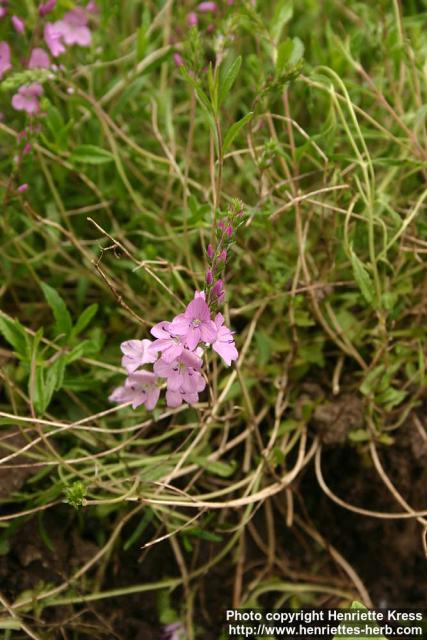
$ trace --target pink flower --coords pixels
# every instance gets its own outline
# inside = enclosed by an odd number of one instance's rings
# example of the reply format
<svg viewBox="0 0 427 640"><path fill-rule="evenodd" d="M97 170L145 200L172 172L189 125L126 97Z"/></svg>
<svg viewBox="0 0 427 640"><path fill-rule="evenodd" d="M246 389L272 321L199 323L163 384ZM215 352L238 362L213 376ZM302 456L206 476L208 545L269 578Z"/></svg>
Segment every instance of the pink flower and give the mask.
<svg viewBox="0 0 427 640"><path fill-rule="evenodd" d="M181 389L186 393L191 393L201 391L205 388L205 381L199 372L202 362L198 356L188 350L184 349L181 355L176 360L171 363L167 363L162 359L158 360L154 365L153 369L155 374L160 377L167 379L167 389L174 391Z"/></svg>
<svg viewBox="0 0 427 640"><path fill-rule="evenodd" d="M237 360L238 356L238 352L236 348L232 333L228 327L224 323L224 319L221 313L218 313L215 319L215 324L217 328L217 336L212 345L213 350L221 356L227 366L230 366L232 361Z"/></svg>
<svg viewBox="0 0 427 640"><path fill-rule="evenodd" d="M39 6L39 15L40 17L44 17L54 10L56 5L56 0L47 0L47 2L43 3Z"/></svg>
<svg viewBox="0 0 427 640"><path fill-rule="evenodd" d="M27 191L29 187L30 186L26 183L24 183L19 186L17 190L19 193L23 193Z"/></svg>
<svg viewBox="0 0 427 640"><path fill-rule="evenodd" d="M187 16L187 22L188 26L192 27L197 25L198 23L198 17L196 13L194 12L190 12Z"/></svg>
<svg viewBox="0 0 427 640"><path fill-rule="evenodd" d="M213 244L208 244L207 250L207 254L210 259L212 259L214 255L214 249L212 245Z"/></svg>
<svg viewBox="0 0 427 640"><path fill-rule="evenodd" d="M182 57L179 53L175 52L173 55L173 57L174 61L177 66L181 66L184 65L184 61Z"/></svg>
<svg viewBox="0 0 427 640"><path fill-rule="evenodd" d="M205 1L207 2L202 2L198 5L197 9L198 11L203 13L212 12L216 12L217 10L217 5L215 2L211 2Z"/></svg>
<svg viewBox="0 0 427 640"><path fill-rule="evenodd" d="M206 281L207 285L211 285L213 282L213 276L211 268L210 270L209 268L206 274Z"/></svg>
<svg viewBox="0 0 427 640"><path fill-rule="evenodd" d="M37 68L41 68L48 69L50 66L50 60L48 54L43 49L39 48L34 48L31 53L30 59L28 65L29 69Z"/></svg>
<svg viewBox="0 0 427 640"><path fill-rule="evenodd" d="M12 105L15 110L21 110L25 111L30 115L37 113L40 110L39 99L43 92L43 87L38 83L31 83L33 84L21 86L17 94L14 95L12 99Z"/></svg>
<svg viewBox="0 0 427 640"><path fill-rule="evenodd" d="M227 259L227 251L223 249L218 257L218 261L223 262L225 262Z"/></svg>
<svg viewBox="0 0 427 640"><path fill-rule="evenodd" d="M60 55L65 52L65 48L62 42L62 35L57 29L54 23L46 23L44 30L44 39L51 53L54 57L58 57Z"/></svg>
<svg viewBox="0 0 427 640"><path fill-rule="evenodd" d="M168 390L166 392L166 403L169 408L176 408L180 406L184 402L185 402L191 405L198 402L199 398L197 393L187 393L180 390L176 391Z"/></svg>
<svg viewBox="0 0 427 640"><path fill-rule="evenodd" d="M11 57L10 52L10 48L7 42L0 42L0 80L6 72L12 68L10 61Z"/></svg>
<svg viewBox="0 0 427 640"><path fill-rule="evenodd" d="M178 336L182 336L184 343L190 350L194 350L201 341L211 344L215 340L216 334L216 329L215 325L211 319L208 305L202 297L197 297L190 302L184 313L177 316L170 325L170 330Z"/></svg>
<svg viewBox="0 0 427 640"><path fill-rule="evenodd" d="M152 343L149 339L142 340L130 340L122 343L120 348L123 354L121 363L128 373L133 373L141 366L148 363L154 363L157 359L157 355L149 350Z"/></svg>
<svg viewBox="0 0 427 640"><path fill-rule="evenodd" d="M150 346L150 350L154 353L162 352L162 358L165 362L170 363L177 359L182 353L184 349L184 345L182 339L170 330L171 323L167 322L161 322L154 326L151 330L152 335L157 338Z"/></svg>
<svg viewBox="0 0 427 640"><path fill-rule="evenodd" d="M126 380L124 385L115 389L109 398L110 401L119 403L132 402L133 410L145 403L147 410L152 410L156 406L160 393L160 389L157 385L157 378L153 373L146 371L139 371L131 374Z"/></svg>
<svg viewBox="0 0 427 640"><path fill-rule="evenodd" d="M24 33L25 29L25 24L23 20L14 14L11 19L12 24L15 30L19 33Z"/></svg>
<svg viewBox="0 0 427 640"><path fill-rule="evenodd" d="M7 14L7 8L3 7L0 7L0 19L4 18Z"/></svg>
<svg viewBox="0 0 427 640"><path fill-rule="evenodd" d="M88 18L86 13L81 7L77 7L74 9L66 13L62 19L54 23L55 30L59 33L66 45L70 46L76 44L82 46L89 46L91 43L91 33L87 25Z"/></svg>

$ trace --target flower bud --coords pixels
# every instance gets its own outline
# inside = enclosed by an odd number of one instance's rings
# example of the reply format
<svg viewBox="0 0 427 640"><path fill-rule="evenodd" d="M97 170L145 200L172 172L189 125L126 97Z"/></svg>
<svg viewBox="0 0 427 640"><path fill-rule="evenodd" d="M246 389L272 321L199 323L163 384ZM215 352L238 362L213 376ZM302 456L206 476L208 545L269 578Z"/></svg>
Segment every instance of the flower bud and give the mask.
<svg viewBox="0 0 427 640"><path fill-rule="evenodd" d="M177 52L173 54L173 56L175 63L177 66L181 66L184 65L184 61L182 57L179 53L177 53Z"/></svg>
<svg viewBox="0 0 427 640"><path fill-rule="evenodd" d="M27 191L29 187L30 186L26 183L24 183L19 186L17 190L19 193L23 193Z"/></svg>
<svg viewBox="0 0 427 640"><path fill-rule="evenodd" d="M226 250L222 250L218 257L218 261L222 262L226 262L227 258L227 252Z"/></svg>
<svg viewBox="0 0 427 640"><path fill-rule="evenodd" d="M210 259L212 259L214 255L214 249L212 245L212 244L209 243L207 249L207 254Z"/></svg>
<svg viewBox="0 0 427 640"><path fill-rule="evenodd" d="M223 280L219 279L215 284L212 289L212 295L216 298L220 298L223 293Z"/></svg>
<svg viewBox="0 0 427 640"><path fill-rule="evenodd" d="M44 3L39 6L39 15L40 17L44 17L54 10L56 5L56 0L46 0L48 1Z"/></svg>
<svg viewBox="0 0 427 640"><path fill-rule="evenodd" d="M207 273L206 274L206 281L207 285L211 285L213 282L213 275L211 269L208 269Z"/></svg>
<svg viewBox="0 0 427 640"><path fill-rule="evenodd" d="M25 29L25 24L23 20L14 14L11 19L12 24L15 30L19 33L24 33Z"/></svg>
<svg viewBox="0 0 427 640"><path fill-rule="evenodd" d="M233 228L231 225L227 227L226 232L229 237L231 237L233 234Z"/></svg>

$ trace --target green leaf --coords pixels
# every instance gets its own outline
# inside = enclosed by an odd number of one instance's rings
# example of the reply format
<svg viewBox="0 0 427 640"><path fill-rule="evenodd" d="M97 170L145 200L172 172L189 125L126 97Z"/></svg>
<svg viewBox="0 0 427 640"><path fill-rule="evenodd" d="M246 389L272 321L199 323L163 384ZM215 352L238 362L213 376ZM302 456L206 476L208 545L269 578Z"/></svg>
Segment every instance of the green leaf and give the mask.
<svg viewBox="0 0 427 640"><path fill-rule="evenodd" d="M304 46L302 42L299 38L294 38L292 39L288 38L279 45L277 49L276 72L277 77L281 77L284 73L288 74L301 63L304 52Z"/></svg>
<svg viewBox="0 0 427 640"><path fill-rule="evenodd" d="M0 315L0 334L2 334L5 340L12 346L19 357L24 360L28 360L29 356L29 344L28 337L23 326L22 326L18 320L9 317L5 315Z"/></svg>
<svg viewBox="0 0 427 640"><path fill-rule="evenodd" d="M44 406L43 410L47 409L52 399L54 392L62 388L64 380L65 371L67 363L67 354L63 354L47 369L47 373L45 376L44 401Z"/></svg>
<svg viewBox="0 0 427 640"><path fill-rule="evenodd" d="M83 163L97 165L108 163L114 161L114 155L109 151L93 145L88 144L86 145L80 145L75 148L70 158L74 163Z"/></svg>
<svg viewBox="0 0 427 640"><path fill-rule="evenodd" d="M226 152L240 131L253 117L253 112L249 112L249 113L229 127L225 135L223 143L223 153L227 153Z"/></svg>
<svg viewBox="0 0 427 640"><path fill-rule="evenodd" d="M375 307L375 289L371 277L366 268L351 248L350 249L350 256L354 277L365 299L371 306Z"/></svg>
<svg viewBox="0 0 427 640"><path fill-rule="evenodd" d="M72 329L72 320L65 303L56 290L46 283L41 283L41 285L45 298L53 313L55 320L55 329L58 336L64 334L68 336Z"/></svg>
<svg viewBox="0 0 427 640"><path fill-rule="evenodd" d="M37 414L43 414L46 408L46 400L45 387L44 370L43 365L39 365L36 369L34 377L34 383L31 387L31 399L34 405Z"/></svg>
<svg viewBox="0 0 427 640"><path fill-rule="evenodd" d="M238 56L234 61L225 61L220 70L218 93L218 108L220 108L222 104L229 94L232 87L239 73L242 61L242 57Z"/></svg>
<svg viewBox="0 0 427 640"><path fill-rule="evenodd" d="M80 333L87 327L96 314L98 309L98 304L95 303L86 308L79 317L76 324L73 328L71 334L72 337L76 337Z"/></svg>
<svg viewBox="0 0 427 640"><path fill-rule="evenodd" d="M275 4L275 9L272 17L271 24L270 32L273 40L276 44L278 42L282 33L283 28L289 21L293 15L293 4L291 0L278 0Z"/></svg>
<svg viewBox="0 0 427 640"><path fill-rule="evenodd" d="M210 461L205 458L195 457L194 459L200 466L208 471L213 474L225 478L232 476L236 469L236 465L232 463L228 463L220 461Z"/></svg>

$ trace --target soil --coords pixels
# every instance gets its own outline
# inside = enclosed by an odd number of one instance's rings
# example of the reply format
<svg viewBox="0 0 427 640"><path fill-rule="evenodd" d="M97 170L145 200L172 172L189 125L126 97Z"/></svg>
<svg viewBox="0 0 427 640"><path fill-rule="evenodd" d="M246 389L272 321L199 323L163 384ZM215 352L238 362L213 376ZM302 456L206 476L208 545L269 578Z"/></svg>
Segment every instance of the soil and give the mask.
<svg viewBox="0 0 427 640"><path fill-rule="evenodd" d="M336 505L321 491L311 465L297 480L293 488L296 517L313 527L344 556L362 579L376 606L426 607L427 574L419 524L411 520L389 521L358 515ZM70 575L95 555L101 544L99 534L100 520L83 517L67 505L59 505L41 517L32 517L20 523L0 558L0 581L2 594L11 602L22 592L61 584ZM159 640L162 633L158 623L157 594L150 592L71 606L49 607L40 610L38 620L27 614L25 620L48 640L59 638L138 640ZM357 429L360 422L360 405L353 398L341 398L339 402L327 404L313 415L312 430L320 435L327 419L336 426L334 435L324 434L323 472L328 485L341 497L352 504L381 511L401 511L376 473L365 447L349 445L344 435L349 426ZM346 589L353 589L349 579L333 561L327 551L314 544L299 526L286 528L280 506L283 497L281 493L272 502L275 526L275 555L278 563L266 573L265 552L251 535L247 533L243 579L244 587L258 577L316 581ZM410 420L397 431L393 446L382 446L379 451L382 463L396 487L415 510L425 508L425 488L427 484L427 445ZM90 580L98 579L102 589L113 589L180 575L169 542L155 545L141 558L140 543L125 552L115 549L105 566L105 575L97 564L88 574ZM233 596L236 554L231 554L199 580L194 605L197 624L205 640L217 640L225 609L231 606ZM190 569L195 557L200 565L219 551L219 544L195 539L192 552L184 552L185 562ZM19 488L28 477L28 470L21 475L0 473L0 495L4 497ZM250 523L265 543L266 537L264 509L259 509ZM174 590L171 603L178 611L184 597L182 590ZM328 597L310 604L329 606L339 605L339 600ZM122 542L131 535L136 522L131 521L123 531ZM92 588L86 577L77 587L84 592ZM274 598L266 595L260 603L272 607ZM113 515L104 521L107 529L115 525ZM153 529L144 534L148 539L156 534ZM231 512L228 519L237 521L237 515Z"/></svg>

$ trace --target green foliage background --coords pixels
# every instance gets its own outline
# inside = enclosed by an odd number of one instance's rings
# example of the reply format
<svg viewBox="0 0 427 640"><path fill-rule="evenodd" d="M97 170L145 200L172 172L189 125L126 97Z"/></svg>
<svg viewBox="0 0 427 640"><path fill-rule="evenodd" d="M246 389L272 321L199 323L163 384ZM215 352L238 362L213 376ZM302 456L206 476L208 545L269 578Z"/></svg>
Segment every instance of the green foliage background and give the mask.
<svg viewBox="0 0 427 640"><path fill-rule="evenodd" d="M370 606L375 599L350 558L331 545L316 508L319 490L364 517L418 522L425 534L427 512L409 485L402 492L393 454L410 439L412 449L405 462L409 478L425 478L426 431L424 422L426 330L426 101L427 5L425 1L287 0L223 3L216 16L200 15L199 30L186 27L191 2L101 2L92 48L67 52L64 72L43 80L45 91L41 132L33 137L33 150L16 169L16 139L26 122L10 106L14 76L3 82L1 135L0 374L1 483L7 475L29 470L18 486L1 494L0 550L7 559L20 529L32 522L48 556L53 552L52 523L65 518L68 531L90 540L98 550L71 570L20 593L6 585L5 608L0 626L20 634L29 615L37 628L49 609L66 605L78 612L91 600L120 608L120 595L148 593L156 603L141 615L155 630L163 623L181 619L189 638L207 637L210 621L200 610L205 576L218 571L229 590L218 607L237 606L347 604L357 597ZM149 326L175 315L202 285L213 221L237 197L243 201L247 215L227 268L225 313L236 332L241 355L237 367L226 369L217 361L210 362L210 388L199 407L170 411L160 404L153 414L111 407L107 396L122 380L119 346L124 339L148 337ZM114 570L132 552L150 571L116 580ZM333 471L334 487L328 488L329 450L345 447L350 462ZM250 564L249 539L264 560L264 570ZM293 539L289 562L280 540L283 530ZM423 555L421 539L414 530L413 563ZM168 568L150 564L150 555L168 558ZM369 502L373 476L382 492ZM26 181L31 188L19 195L15 188ZM359 491L354 505L347 480ZM36 14L28 1L29 25ZM401 590L401 603L414 597ZM184 65L176 65L175 52L183 57ZM74 637L86 637L77 624ZM58 12L71 5L61 0Z"/></svg>

